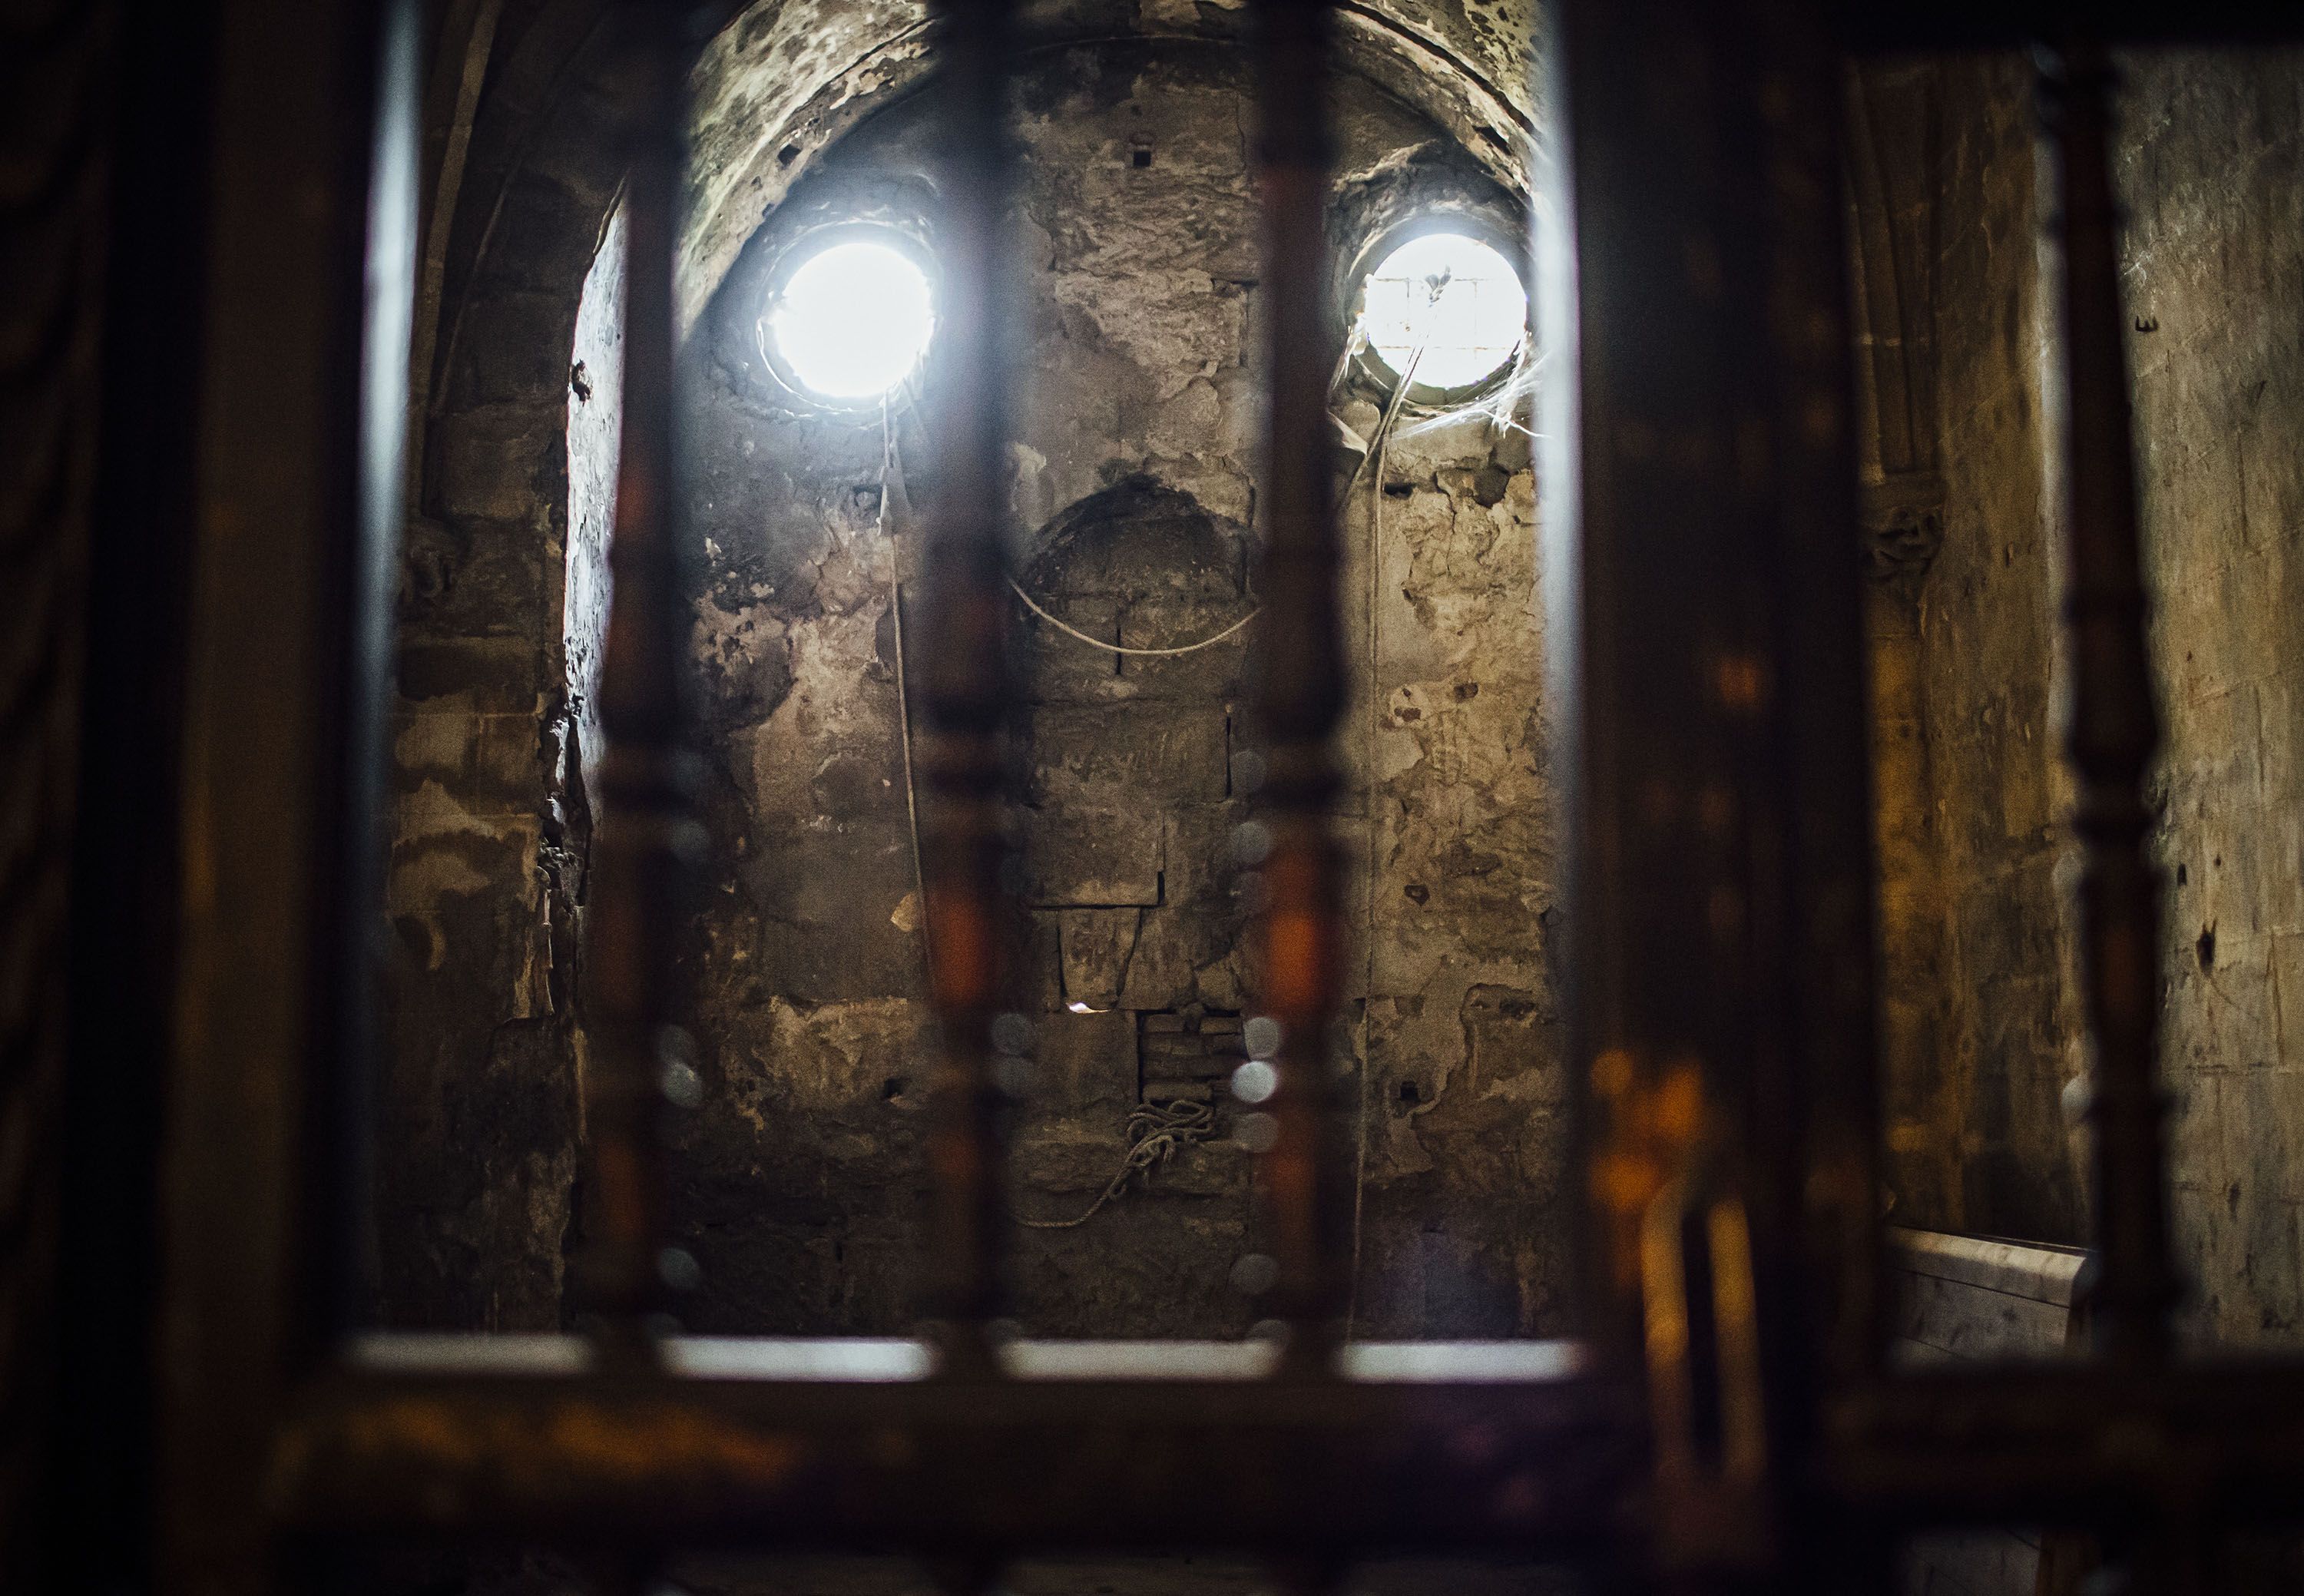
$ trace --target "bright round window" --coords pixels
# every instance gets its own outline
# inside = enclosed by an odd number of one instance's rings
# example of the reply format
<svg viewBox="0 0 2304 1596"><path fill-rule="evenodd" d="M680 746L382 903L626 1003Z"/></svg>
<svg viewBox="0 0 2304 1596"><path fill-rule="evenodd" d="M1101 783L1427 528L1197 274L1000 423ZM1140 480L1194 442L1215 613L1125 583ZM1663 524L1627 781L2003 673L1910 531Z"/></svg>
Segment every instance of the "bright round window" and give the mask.
<svg viewBox="0 0 2304 1596"><path fill-rule="evenodd" d="M783 282L766 317L766 333L779 361L800 387L824 399L850 402L876 399L901 384L919 365L935 332L933 294L928 274L911 254L881 239L851 237L830 244L805 259Z"/></svg>
<svg viewBox="0 0 2304 1596"><path fill-rule="evenodd" d="M1397 379L1406 379L1419 388L1456 393L1478 386L1504 372L1517 358L1527 337L1528 301L1520 276L1502 253L1487 242L1461 233L1436 232L1416 236L1390 251L1365 277L1362 291L1362 325L1371 351Z"/></svg>

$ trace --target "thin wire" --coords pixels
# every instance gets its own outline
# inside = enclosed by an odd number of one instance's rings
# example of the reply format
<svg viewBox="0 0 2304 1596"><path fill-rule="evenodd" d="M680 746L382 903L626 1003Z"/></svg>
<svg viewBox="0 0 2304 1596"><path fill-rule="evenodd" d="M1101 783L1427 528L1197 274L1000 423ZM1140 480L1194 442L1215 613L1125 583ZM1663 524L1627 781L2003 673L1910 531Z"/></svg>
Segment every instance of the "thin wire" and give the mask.
<svg viewBox="0 0 2304 1596"><path fill-rule="evenodd" d="M1445 408L1400 429L1396 435L1402 439L1413 438L1423 433L1456 423L1469 413L1484 413L1492 424L1525 434L1533 439L1538 436L1512 419L1511 412L1521 398L1533 392L1546 361L1546 354L1539 352L1525 360L1498 388L1474 403Z"/></svg>
<svg viewBox="0 0 2304 1596"><path fill-rule="evenodd" d="M933 968L933 942L927 902L913 762L912 739L905 658L900 552L886 535L889 490L899 471L886 396L882 397L883 455L879 497L876 514L876 539L887 548L891 568L890 607L894 633L896 683L899 696L900 735L910 836L915 877L916 912L920 930L924 960Z"/></svg>
<svg viewBox="0 0 2304 1596"><path fill-rule="evenodd" d="M1104 641L1065 623L1039 605L1012 577L1008 578L1010 587L1032 613L1066 634L1088 646L1118 655L1143 657L1173 657L1190 654L1221 642L1244 628L1260 614L1260 606L1214 635L1186 645L1161 648L1130 647Z"/></svg>
<svg viewBox="0 0 2304 1596"><path fill-rule="evenodd" d="M1355 1175L1352 1217L1352 1248L1344 1333L1349 1340L1356 1320L1360 1269L1363 1205L1366 1187L1368 1104L1373 1058L1368 1042L1375 984L1378 822L1376 798L1376 745L1382 707L1378 697L1380 658L1379 626L1385 465L1392 433L1431 338L1428 321L1425 336L1412 352L1360 469L1374 464L1369 548L1367 621L1369 701L1366 721L1368 801L1366 804L1364 964L1362 1010L1362 1055L1355 1136ZM1433 289L1432 302L1436 303L1439 289Z"/></svg>
<svg viewBox="0 0 2304 1596"><path fill-rule="evenodd" d="M1011 574L1005 579L1017 598L1038 617L1084 645L1117 655L1157 658L1186 656L1225 641L1253 621L1261 611L1260 606L1214 635L1186 645L1161 648L1130 647L1105 641L1069 624L1040 605ZM909 390L903 395L907 410L918 418ZM884 437L886 426L886 401L883 401Z"/></svg>

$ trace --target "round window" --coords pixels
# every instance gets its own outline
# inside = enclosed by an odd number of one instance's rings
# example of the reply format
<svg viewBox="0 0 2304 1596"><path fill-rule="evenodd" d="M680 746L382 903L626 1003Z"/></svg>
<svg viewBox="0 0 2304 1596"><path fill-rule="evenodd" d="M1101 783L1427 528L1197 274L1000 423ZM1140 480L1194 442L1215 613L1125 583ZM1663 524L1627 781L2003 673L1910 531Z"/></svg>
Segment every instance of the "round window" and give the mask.
<svg viewBox="0 0 2304 1596"><path fill-rule="evenodd" d="M877 229L872 234L843 236L800 258L773 288L762 327L765 342L778 368L796 387L820 399L848 403L877 399L903 381L919 365L936 330L930 278L920 259Z"/></svg>
<svg viewBox="0 0 2304 1596"><path fill-rule="evenodd" d="M1525 288L1512 264L1493 245L1465 233L1429 231L1392 248L1361 281L1360 318L1368 350L1392 382L1406 380L1417 396L1444 399L1468 395L1511 371L1527 341L1528 304Z"/></svg>

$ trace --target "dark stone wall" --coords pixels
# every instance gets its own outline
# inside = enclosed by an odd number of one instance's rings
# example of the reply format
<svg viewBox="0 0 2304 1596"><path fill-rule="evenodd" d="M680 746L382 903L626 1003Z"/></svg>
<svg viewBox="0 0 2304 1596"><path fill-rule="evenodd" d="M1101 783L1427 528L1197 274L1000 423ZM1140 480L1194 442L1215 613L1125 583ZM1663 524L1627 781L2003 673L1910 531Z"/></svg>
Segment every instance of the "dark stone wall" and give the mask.
<svg viewBox="0 0 2304 1596"><path fill-rule="evenodd" d="M786 240L850 205L898 216L927 191L934 106L921 99L883 112L844 138L767 218L698 326L695 515L706 558L696 632L718 853L696 956L706 1100L682 1123L675 1226L705 1277L686 1316L700 1330L884 1333L910 1327L923 1198L920 1150L926 1020L898 691L897 582L911 603L919 500L935 490L936 388L883 416L797 404L762 367L755 328L765 274ZM1378 419L1369 391L1344 394L1339 480L1350 486L1348 607L1357 702L1342 749L1354 777L1341 807L1360 948L1343 1046L1361 1080L1365 1184L1359 1322L1367 1334L1509 1335L1556 1328L1566 1283L1559 1223L1561 1075L1545 943L1551 878L1539 726L1532 487L1520 403L1403 427L1377 473L1360 467ZM1233 1142L1226 1082L1255 1006L1232 833L1250 814L1238 772L1256 744L1239 698L1254 627L1193 655L1154 658L1098 652L1017 607L1016 644L1029 663L1019 836L1025 849L1038 1064L1017 1131L1015 1204L1032 1221L1082 1216L1118 1170L1139 1107L1205 1101L1215 1128L1076 1226L1019 1233L1018 1318L1031 1331L1063 1335L1233 1335L1258 1316L1235 1268L1259 1247L1249 1157ZM1258 300L1241 60L1230 47L1173 44L1074 48L1038 57L1021 90L1023 352L1012 467L1020 572L1038 602L1079 632L1128 647L1165 647L1217 633L1252 607ZM1434 201L1520 218L1432 125L1356 79L1340 97L1344 216L1387 214L1365 191L1419 184ZM884 443L901 461L883 498Z"/></svg>
<svg viewBox="0 0 2304 1596"><path fill-rule="evenodd" d="M1943 72L1944 131L1937 179L1936 331L1944 489L1944 540L1917 598L1909 658L1926 748L1925 790L1889 788L1889 802L1919 809L1927 851L1907 860L1917 888L1911 911L1934 915L1934 966L1889 971L1890 1002L1918 976L1933 1016L1927 1054L1891 1062L1891 1170L1901 1221L2071 1243L2082 1239L2082 1185L2069 1150L2060 1093L2080 1067L2062 863L2069 853L2069 789L2052 720L2057 503L2050 464L2055 423L2046 409L2053 298L2039 272L2029 69L2010 59L1947 66Z"/></svg>

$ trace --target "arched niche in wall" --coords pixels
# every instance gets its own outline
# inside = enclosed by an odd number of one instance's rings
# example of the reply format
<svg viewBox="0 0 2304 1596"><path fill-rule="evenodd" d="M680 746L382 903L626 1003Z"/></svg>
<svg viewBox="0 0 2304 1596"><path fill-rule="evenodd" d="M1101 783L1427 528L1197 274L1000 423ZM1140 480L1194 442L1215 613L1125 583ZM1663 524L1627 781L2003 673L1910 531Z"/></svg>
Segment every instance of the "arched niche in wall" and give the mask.
<svg viewBox="0 0 2304 1596"><path fill-rule="evenodd" d="M1034 907L1058 919L1061 1006L1066 1011L1240 1014L1245 1005L1245 967L1229 870L1229 828L1240 819L1231 768L1246 733L1238 717L1242 664L1254 627L1239 625L1252 605L1247 529L1209 514L1191 496L1137 477L1071 507L1038 539L1021 582L1046 615L1024 608L1029 706L1022 743Z"/></svg>
<svg viewBox="0 0 2304 1596"><path fill-rule="evenodd" d="M1207 510L1190 495L1139 475L1072 505L1033 538L1017 582L1044 615L1018 601L1016 641L1028 703L1019 743L1039 1077L1027 1099L1015 1165L1020 1214L1040 1222L1083 1215L1146 1123L1131 1115L1171 1115L1189 1144L1093 1218L1102 1242L1083 1251L1063 1232L1027 1229L1018 1259L1040 1318L1055 1314L1061 1333L1108 1333L1118 1313L1151 1333L1221 1333L1238 1329L1249 1308L1227 1282L1249 1244L1249 1159L1232 1140L1233 1113L1225 1082L1241 1061L1250 977L1232 836L1249 811L1233 781L1243 665L1254 632L1249 531ZM1112 650L1184 649L1169 655Z"/></svg>

